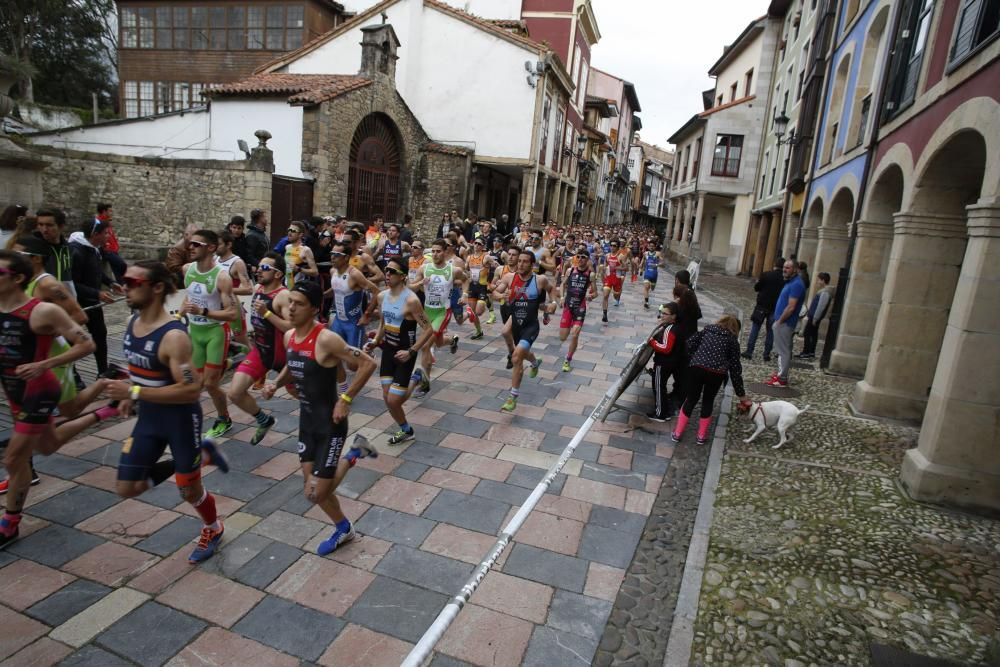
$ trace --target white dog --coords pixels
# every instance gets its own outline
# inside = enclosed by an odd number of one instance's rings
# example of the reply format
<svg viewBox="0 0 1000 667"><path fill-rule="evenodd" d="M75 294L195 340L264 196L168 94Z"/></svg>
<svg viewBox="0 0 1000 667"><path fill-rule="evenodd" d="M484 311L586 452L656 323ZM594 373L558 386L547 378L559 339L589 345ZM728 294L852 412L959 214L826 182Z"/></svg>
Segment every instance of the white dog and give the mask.
<svg viewBox="0 0 1000 667"><path fill-rule="evenodd" d="M749 415L750 419L756 424L756 430L743 442L749 444L768 427L776 427L779 434L779 442L771 447L777 450L792 438L789 429L795 425L799 416L804 412L809 409L808 405L800 409L790 402L789 401L754 402L738 408L738 412Z"/></svg>

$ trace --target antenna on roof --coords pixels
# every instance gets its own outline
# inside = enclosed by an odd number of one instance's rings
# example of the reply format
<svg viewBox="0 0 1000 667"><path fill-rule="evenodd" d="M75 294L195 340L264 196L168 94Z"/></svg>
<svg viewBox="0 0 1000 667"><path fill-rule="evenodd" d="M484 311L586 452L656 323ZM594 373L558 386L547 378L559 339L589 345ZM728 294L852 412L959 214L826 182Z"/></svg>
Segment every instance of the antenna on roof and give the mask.
<svg viewBox="0 0 1000 667"><path fill-rule="evenodd" d="M382 23L384 25L386 24L388 20L388 16L386 12L384 11L381 13Z"/></svg>

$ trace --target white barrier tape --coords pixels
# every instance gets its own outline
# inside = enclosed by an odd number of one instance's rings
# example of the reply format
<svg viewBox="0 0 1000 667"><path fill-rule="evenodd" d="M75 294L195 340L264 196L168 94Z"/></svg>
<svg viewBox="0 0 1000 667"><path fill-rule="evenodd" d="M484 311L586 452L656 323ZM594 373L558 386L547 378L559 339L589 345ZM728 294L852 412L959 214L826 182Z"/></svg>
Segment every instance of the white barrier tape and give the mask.
<svg viewBox="0 0 1000 667"><path fill-rule="evenodd" d="M498 540L461 589L439 614L402 663L402 667L419 667L431 652L436 644L478 587L547 489L555 477L569 460L578 445L589 431L609 402L613 402L617 398L619 386L625 377L621 377L607 392L567 445L557 461L534 489L520 509L503 529Z"/></svg>
<svg viewBox="0 0 1000 667"><path fill-rule="evenodd" d="M85 307L81 309L85 311L102 308L106 306L112 305L120 302L125 300L125 296L120 298L116 298L109 302L102 302Z"/></svg>

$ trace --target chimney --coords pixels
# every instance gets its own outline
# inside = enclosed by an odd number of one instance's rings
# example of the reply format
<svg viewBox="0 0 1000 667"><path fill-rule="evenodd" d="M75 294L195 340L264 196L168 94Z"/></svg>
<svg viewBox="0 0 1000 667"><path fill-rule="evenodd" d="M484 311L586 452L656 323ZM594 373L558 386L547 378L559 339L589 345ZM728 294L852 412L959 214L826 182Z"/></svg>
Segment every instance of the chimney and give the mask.
<svg viewBox="0 0 1000 667"><path fill-rule="evenodd" d="M396 53L400 43L391 25L383 22L382 24L362 27L362 55L360 76L374 80L385 78L390 85L395 85L395 74L397 57Z"/></svg>

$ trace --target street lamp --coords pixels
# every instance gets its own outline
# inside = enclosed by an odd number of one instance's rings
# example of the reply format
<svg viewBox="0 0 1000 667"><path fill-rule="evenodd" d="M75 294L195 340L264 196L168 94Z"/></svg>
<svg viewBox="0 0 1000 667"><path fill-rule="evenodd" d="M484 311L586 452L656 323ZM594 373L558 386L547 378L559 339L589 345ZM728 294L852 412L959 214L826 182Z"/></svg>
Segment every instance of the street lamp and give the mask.
<svg viewBox="0 0 1000 667"><path fill-rule="evenodd" d="M782 138L786 133L790 120L783 111L781 114L775 117L773 121L774 133L777 139L778 145L786 144L792 146L796 146L801 140L801 136L796 136L794 128L788 133L788 138L783 140Z"/></svg>

